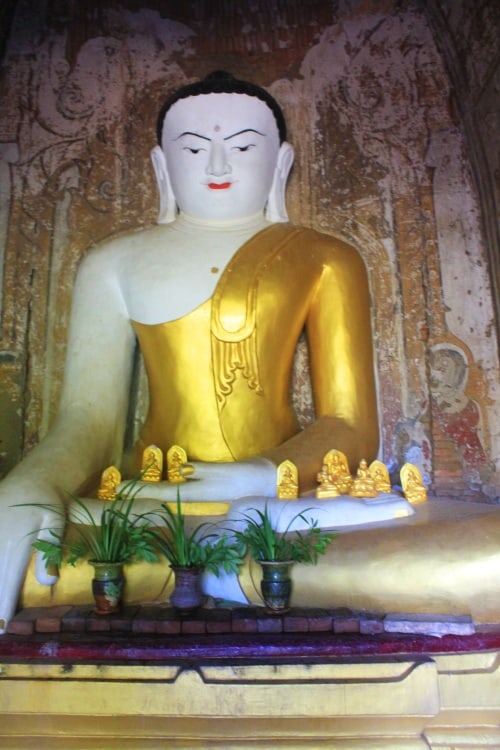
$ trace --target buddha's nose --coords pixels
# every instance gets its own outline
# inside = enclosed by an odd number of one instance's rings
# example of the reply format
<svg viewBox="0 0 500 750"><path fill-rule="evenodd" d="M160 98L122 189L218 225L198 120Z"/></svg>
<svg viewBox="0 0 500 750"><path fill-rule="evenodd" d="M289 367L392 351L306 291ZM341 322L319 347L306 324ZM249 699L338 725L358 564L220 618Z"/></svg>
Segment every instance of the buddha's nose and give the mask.
<svg viewBox="0 0 500 750"><path fill-rule="evenodd" d="M219 176L230 173L232 170L228 161L226 148L223 143L213 142L210 147L208 163L206 169L207 174L215 176Z"/></svg>

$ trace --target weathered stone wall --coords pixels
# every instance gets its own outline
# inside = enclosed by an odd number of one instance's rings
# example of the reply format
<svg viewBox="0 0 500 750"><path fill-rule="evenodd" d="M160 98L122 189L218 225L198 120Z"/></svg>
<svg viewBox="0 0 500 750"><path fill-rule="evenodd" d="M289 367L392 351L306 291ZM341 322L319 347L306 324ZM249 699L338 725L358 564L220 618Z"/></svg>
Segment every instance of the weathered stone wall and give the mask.
<svg viewBox="0 0 500 750"><path fill-rule="evenodd" d="M497 335L500 318L500 65L500 49L498 43L500 28L500 5L490 0L425 0L437 47L441 50L455 95L462 130L465 136L466 154L481 207L478 222L482 227L496 319L492 318L491 328L486 327L483 348L488 348ZM488 368L487 361L477 357L477 350L466 355L468 361L473 359L475 364L465 371L459 361L464 352L455 355L456 373L463 371L462 397L457 399L454 408L435 409L433 437L436 460L435 478L443 485L452 488L461 473L470 486L478 487L489 472L487 457L478 443L477 424L484 435L484 422L481 428L482 411L471 404L465 409L466 397L463 391L468 376L469 388L481 389L480 383L470 383L475 377L475 365ZM478 278L474 268L484 260L469 252L473 236L467 227L467 212L462 210L455 224L453 246L462 249L441 264L449 272L443 276L444 299L459 299L460 294L475 297L481 307L482 290L464 279ZM451 304L446 318L450 331L457 333L464 341L468 341L467 330L476 338L478 333L474 311L469 305ZM491 417L492 445L498 445L499 422L493 407ZM456 188L448 186L446 202L459 205L459 198ZM489 395L484 391L480 404L485 404ZM461 415L459 419L453 416L453 411ZM496 495L493 486L489 494Z"/></svg>
<svg viewBox="0 0 500 750"><path fill-rule="evenodd" d="M496 299L497 325L500 318L500 90L500 50L498 39L500 31L500 4L491 0L425 0L437 45L442 52L456 95L461 117L467 140L467 148L482 206L482 216Z"/></svg>
<svg viewBox="0 0 500 750"><path fill-rule="evenodd" d="M157 199L149 158L158 108L171 90L218 67L265 86L282 102L297 155L288 195L291 220L350 239L361 251L370 273L381 427L381 457L395 470L407 459L421 466L439 494L457 493L476 500L500 496L494 468L500 468L499 369L489 240L469 157L468 132L456 102L454 84L436 44L425 5L411 2L315 2L247 0L182 3L166 15L159 0L56 2L34 9L29 1L19 0L3 63L1 80L3 105L0 112L0 275L2 330L0 361L1 459L7 470L45 434L55 413L61 381L72 284L80 257L92 244L115 233L151 224L155 219ZM302 348L299 354L296 399L306 421L311 415Z"/></svg>

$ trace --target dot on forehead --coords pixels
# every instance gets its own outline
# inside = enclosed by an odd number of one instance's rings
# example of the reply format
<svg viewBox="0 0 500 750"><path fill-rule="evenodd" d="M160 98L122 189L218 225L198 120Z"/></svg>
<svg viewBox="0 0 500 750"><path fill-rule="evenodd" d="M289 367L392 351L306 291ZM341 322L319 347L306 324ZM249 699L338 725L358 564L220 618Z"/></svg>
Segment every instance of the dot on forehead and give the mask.
<svg viewBox="0 0 500 750"><path fill-rule="evenodd" d="M171 131L199 131L205 129L205 134L214 133L226 136L250 128L269 136L279 144L279 133L277 124L273 113L266 103L259 99L246 94L234 93L215 93L189 97L176 101L166 113L163 125L163 135L166 129Z"/></svg>

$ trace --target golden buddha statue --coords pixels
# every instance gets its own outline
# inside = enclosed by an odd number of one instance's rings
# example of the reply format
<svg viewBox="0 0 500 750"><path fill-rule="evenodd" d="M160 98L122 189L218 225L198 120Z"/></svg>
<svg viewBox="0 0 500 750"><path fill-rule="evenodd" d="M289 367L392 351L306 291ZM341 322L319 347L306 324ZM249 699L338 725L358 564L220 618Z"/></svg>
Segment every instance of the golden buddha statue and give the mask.
<svg viewBox="0 0 500 750"><path fill-rule="evenodd" d="M181 446L174 445L169 448L167 452L167 474L169 483L184 483L186 480L186 475L190 472L187 463L187 455L185 450Z"/></svg>
<svg viewBox="0 0 500 750"><path fill-rule="evenodd" d="M281 109L266 90L219 73L173 93L159 117L159 144L153 151L153 162L161 192L159 226L113 239L89 253L80 267L75 286L64 382L58 417L48 435L2 484L0 491L0 570L5 572L0 591L0 619L5 627L14 610L30 555L33 533L43 536L54 517L45 509L11 507L38 497L43 503L61 506L69 493L82 493L107 465L120 463L136 339L143 354L149 385L149 410L137 449L138 467L145 447L154 444L165 454L172 445L183 446L195 473L181 488L183 502L230 501L229 522L249 508L268 501L278 525L286 522L302 502L324 527L338 528L412 515L413 509L402 497L338 497L315 504L309 496L288 502L276 499L276 467L289 460L298 468L300 493L314 490L318 471L331 444L339 447L352 467L377 457L378 429L367 273L358 251L339 239L288 224L283 193L293 158ZM424 590L430 580L422 566L439 557L443 545L440 529L414 544L410 540L422 533L422 526L389 527L370 538L357 531L338 537L311 578L308 566L296 566L294 589L298 603L321 606L330 602L391 604L403 601L393 566L411 578L410 601L420 608L429 600L453 609L448 582L444 598ZM37 555L23 590L23 603L78 603L88 597L87 565L63 570L58 584ZM308 337L317 422L300 431L288 393L295 345L304 327ZM167 595L163 566L137 566L127 575L129 601ZM218 584L205 580L206 592L242 602L252 598L245 569L239 578L222 577ZM138 497L174 502L180 485L171 481L140 482ZM469 561L484 553L480 522L466 537ZM462 591L479 570L477 564L468 575L456 577ZM372 543L377 564L367 562ZM492 586L483 575L476 586ZM345 586L344 598L333 595ZM55 586L41 588L36 581Z"/></svg>
<svg viewBox="0 0 500 750"><path fill-rule="evenodd" d="M316 490L315 494L317 498L338 497L341 493L335 483L329 467L328 463L324 462L320 471L317 475L317 481L319 485Z"/></svg>
<svg viewBox="0 0 500 750"><path fill-rule="evenodd" d="M279 465L277 471L277 497L280 499L297 499L299 488L297 467L290 461L286 460Z"/></svg>
<svg viewBox="0 0 500 750"><path fill-rule="evenodd" d="M121 482L121 472L114 466L110 466L104 470L102 474L99 488L97 492L97 497L102 500L113 500L116 498L118 487Z"/></svg>
<svg viewBox="0 0 500 750"><path fill-rule="evenodd" d="M366 498L377 497L379 493L376 487L375 481L370 472L366 459L362 459L359 465L356 476L349 493L352 497L362 497Z"/></svg>
<svg viewBox="0 0 500 750"><path fill-rule="evenodd" d="M402 487L404 495L410 503L414 504L424 502L427 500L427 493L420 471L417 466L407 463L401 468L400 474Z"/></svg>
<svg viewBox="0 0 500 750"><path fill-rule="evenodd" d="M377 492L382 493L389 493L392 489L388 470L385 464L379 460L374 460L369 467L369 472L374 481Z"/></svg>
<svg viewBox="0 0 500 750"><path fill-rule="evenodd" d="M141 479L145 482L158 482L162 480L163 464L163 453L156 445L149 445L143 452L141 468Z"/></svg>
<svg viewBox="0 0 500 750"><path fill-rule="evenodd" d="M320 485L316 490L316 497L321 498L332 497L336 497L342 494L346 494L352 485L352 479L349 468L347 458L342 452L336 449L331 449L323 458L321 471L317 475L317 481Z"/></svg>

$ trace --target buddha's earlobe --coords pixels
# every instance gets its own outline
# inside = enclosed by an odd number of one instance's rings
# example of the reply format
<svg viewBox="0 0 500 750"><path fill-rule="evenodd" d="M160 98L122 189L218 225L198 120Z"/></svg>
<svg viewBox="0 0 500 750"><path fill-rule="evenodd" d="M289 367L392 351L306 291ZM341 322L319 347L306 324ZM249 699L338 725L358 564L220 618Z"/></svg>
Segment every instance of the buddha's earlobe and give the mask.
<svg viewBox="0 0 500 750"><path fill-rule="evenodd" d="M151 157L158 185L160 201L159 215L157 220L159 224L164 224L173 222L176 217L176 203L175 198L170 181L165 156L163 151L159 146L155 146L151 152Z"/></svg>
<svg viewBox="0 0 500 750"><path fill-rule="evenodd" d="M294 151L292 145L286 142L283 142L278 153L278 157L272 184L267 203L265 213L266 219L271 222L288 222L288 217L285 201L285 192L288 176L294 160Z"/></svg>

